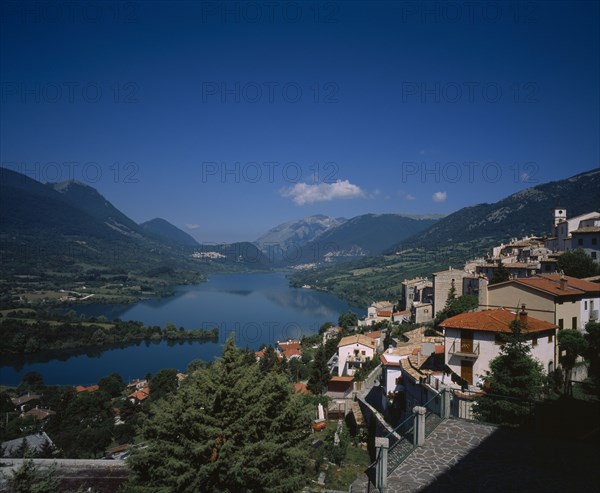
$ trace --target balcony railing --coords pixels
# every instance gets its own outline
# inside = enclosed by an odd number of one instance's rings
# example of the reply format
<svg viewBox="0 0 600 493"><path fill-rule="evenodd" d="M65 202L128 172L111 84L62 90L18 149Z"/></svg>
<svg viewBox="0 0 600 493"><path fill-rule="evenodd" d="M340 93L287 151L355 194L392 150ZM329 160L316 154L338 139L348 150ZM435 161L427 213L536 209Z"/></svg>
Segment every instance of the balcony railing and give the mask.
<svg viewBox="0 0 600 493"><path fill-rule="evenodd" d="M372 357L360 354L358 355L349 355L346 360L347 362L358 363L364 363L369 360L372 359L370 358Z"/></svg>
<svg viewBox="0 0 600 493"><path fill-rule="evenodd" d="M478 357L480 352L480 342L476 343L466 344L459 340L455 340L454 340L448 352L449 354L454 355L461 358L469 358L473 359ZM459 343L457 348L457 341Z"/></svg>

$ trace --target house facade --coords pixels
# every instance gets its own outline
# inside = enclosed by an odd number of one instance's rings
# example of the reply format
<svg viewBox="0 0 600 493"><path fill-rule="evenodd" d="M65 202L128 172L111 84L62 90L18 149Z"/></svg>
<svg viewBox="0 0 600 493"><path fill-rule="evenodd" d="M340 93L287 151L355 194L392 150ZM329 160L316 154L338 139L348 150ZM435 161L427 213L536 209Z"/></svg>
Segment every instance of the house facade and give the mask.
<svg viewBox="0 0 600 493"><path fill-rule="evenodd" d="M432 319L436 313L443 309L447 301L449 292L453 282L456 290L456 296L460 296L464 294L477 294L471 290L476 286L476 275L471 271L466 269L454 269L451 267L447 270L433 273L433 278L432 287L433 291L432 308Z"/></svg>
<svg viewBox="0 0 600 493"><path fill-rule="evenodd" d="M591 212L571 218L567 218L567 210L559 207L554 209L554 224L551 238L546 239L545 246L554 251L565 251L574 248L578 248L578 245L574 245L572 233L580 228L585 227L589 224L588 220L594 221L600 214L597 212Z"/></svg>
<svg viewBox="0 0 600 493"><path fill-rule="evenodd" d="M530 317L523 306L518 313L504 308L474 312L463 313L446 320L439 325L444 329L444 349L446 365L451 371L457 375L468 385L481 384L486 374L490 369L489 365L490 361L499 355L504 341L500 334L511 334L510 323L517 319L522 323L524 337L531 348L531 355L541 363L544 371L548 372L556 369L556 336L558 327L554 323Z"/></svg>
<svg viewBox="0 0 600 493"><path fill-rule="evenodd" d="M580 221L579 227L571 232L571 245L572 249L583 249L586 253L590 255L595 262L600 262L600 215L596 215L584 220Z"/></svg>
<svg viewBox="0 0 600 493"><path fill-rule="evenodd" d="M557 274L541 274L529 278L513 279L509 281L488 286L486 282L481 283L479 295L479 309L515 308L522 304L526 304L529 313L535 318L556 324L560 329L566 328L583 331L586 323L590 320L597 320L600 303L600 285L584 280Z"/></svg>
<svg viewBox="0 0 600 493"><path fill-rule="evenodd" d="M376 348L376 343L375 339L366 336L362 334L357 334L351 336L343 337L338 344L338 372L339 376L353 376L358 369L362 367L366 362L374 357Z"/></svg>
<svg viewBox="0 0 600 493"><path fill-rule="evenodd" d="M417 278L404 280L401 284L402 288L399 307L401 311L411 309L413 302L431 302L433 298L433 283L426 278L418 277Z"/></svg>

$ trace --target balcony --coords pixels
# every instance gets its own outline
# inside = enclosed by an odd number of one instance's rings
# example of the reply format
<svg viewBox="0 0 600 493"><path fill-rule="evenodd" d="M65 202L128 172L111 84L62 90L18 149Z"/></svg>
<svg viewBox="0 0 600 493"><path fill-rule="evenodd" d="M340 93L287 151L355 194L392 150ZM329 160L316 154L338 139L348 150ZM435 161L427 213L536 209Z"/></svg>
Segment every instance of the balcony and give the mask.
<svg viewBox="0 0 600 493"><path fill-rule="evenodd" d="M476 344L471 341L466 342L458 340L454 340L448 352L450 354L462 359L474 360L478 358L480 351L480 343L476 343Z"/></svg>
<svg viewBox="0 0 600 493"><path fill-rule="evenodd" d="M349 363L356 363L360 365L371 359L371 356L364 355L360 354L356 355L355 354L351 354L347 356L346 362Z"/></svg>

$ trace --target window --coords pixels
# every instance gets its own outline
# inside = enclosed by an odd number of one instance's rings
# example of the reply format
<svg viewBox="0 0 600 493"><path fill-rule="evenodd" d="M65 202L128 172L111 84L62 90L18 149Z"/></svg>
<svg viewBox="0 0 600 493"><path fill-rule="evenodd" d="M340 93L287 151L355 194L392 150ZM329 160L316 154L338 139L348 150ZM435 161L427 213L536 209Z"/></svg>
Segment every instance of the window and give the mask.
<svg viewBox="0 0 600 493"><path fill-rule="evenodd" d="M583 245L583 239L581 238L578 239L578 244L579 246Z"/></svg>
<svg viewBox="0 0 600 493"><path fill-rule="evenodd" d="M505 340L504 336L500 333L495 333L495 338L494 342L496 345L500 345L504 344Z"/></svg>
<svg viewBox="0 0 600 493"><path fill-rule="evenodd" d="M534 346L534 347L538 345L538 340L537 335L533 335L535 336L532 336L532 346Z"/></svg>
<svg viewBox="0 0 600 493"><path fill-rule="evenodd" d="M366 355L366 353L364 350L362 351L361 352L362 355Z"/></svg>
<svg viewBox="0 0 600 493"><path fill-rule="evenodd" d="M577 329L577 317L572 317L572 329Z"/></svg>
<svg viewBox="0 0 600 493"><path fill-rule="evenodd" d="M553 335L552 333L548 335L548 341L549 343L553 342Z"/></svg>
<svg viewBox="0 0 600 493"><path fill-rule="evenodd" d="M563 319L559 319L558 322L559 329L562 330L564 327L564 323Z"/></svg>
<svg viewBox="0 0 600 493"><path fill-rule="evenodd" d="M591 255L592 259L596 259L597 257L597 252L593 251L592 250Z"/></svg>
<svg viewBox="0 0 600 493"><path fill-rule="evenodd" d="M584 310L587 310L588 308L588 303L586 299L584 302Z"/></svg>
<svg viewBox="0 0 600 493"><path fill-rule="evenodd" d="M591 240L591 244L594 245L598 244L597 243L597 238L595 237L594 236Z"/></svg>

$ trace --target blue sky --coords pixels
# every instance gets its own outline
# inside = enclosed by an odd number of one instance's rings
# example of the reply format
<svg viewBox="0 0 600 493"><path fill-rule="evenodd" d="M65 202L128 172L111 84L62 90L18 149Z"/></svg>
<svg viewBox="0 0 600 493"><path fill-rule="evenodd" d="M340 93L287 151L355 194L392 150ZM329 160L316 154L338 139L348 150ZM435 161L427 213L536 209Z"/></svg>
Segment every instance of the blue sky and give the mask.
<svg viewBox="0 0 600 493"><path fill-rule="evenodd" d="M465 206L494 201L529 186L570 176L599 166L600 104L600 19L598 2L225 2L6 2L1 5L0 58L1 95L0 131L2 164L44 182L74 178L96 187L111 202L137 222L161 216L205 242L253 240L275 224L315 214L350 217L366 213L450 213Z"/></svg>

